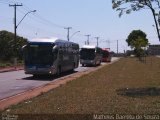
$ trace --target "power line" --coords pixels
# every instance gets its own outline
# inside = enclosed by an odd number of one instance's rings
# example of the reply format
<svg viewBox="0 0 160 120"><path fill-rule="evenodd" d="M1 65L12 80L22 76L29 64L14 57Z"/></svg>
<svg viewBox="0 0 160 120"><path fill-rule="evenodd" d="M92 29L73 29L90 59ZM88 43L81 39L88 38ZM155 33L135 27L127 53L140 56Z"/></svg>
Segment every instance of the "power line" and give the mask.
<svg viewBox="0 0 160 120"><path fill-rule="evenodd" d="M38 18L40 21L41 19L41 23L44 24L51 26L49 27L53 26L59 28L67 28L67 27L60 25L54 23L44 18L36 13L36 14L33 15ZM30 10L30 8L25 5L24 5L23 9L28 10ZM79 34L80 37L81 35L81 37L85 35ZM67 38L68 40L68 36L67 34ZM76 29L76 31L77 31L77 30ZM77 34L77 36L78 36L78 35Z"/></svg>
<svg viewBox="0 0 160 120"><path fill-rule="evenodd" d="M0 1L0 3L5 4L9 4L9 3L4 1Z"/></svg>
<svg viewBox="0 0 160 120"><path fill-rule="evenodd" d="M49 24L53 26L55 26L59 28L64 28L66 26L62 26L54 23L44 18L37 14L34 15L34 16L42 20L43 21L44 21Z"/></svg>
<svg viewBox="0 0 160 120"><path fill-rule="evenodd" d="M47 25L51 27L52 26L59 28L67 28L67 27L60 25L54 23L41 16L36 13L36 14L33 15L37 18L38 18L39 22L41 22L43 24ZM24 6L23 8L22 6L23 9L28 11L29 10L31 9L25 5ZM68 29L67 39L69 40L68 33L69 35L69 31ZM78 36L82 36L81 37L85 35L78 34L80 35ZM89 40L87 42L89 45ZM32 19L33 19L33 18L32 17Z"/></svg>
<svg viewBox="0 0 160 120"><path fill-rule="evenodd" d="M11 4L11 3L15 4L15 2L7 0L0 0L0 3L7 4Z"/></svg>
<svg viewBox="0 0 160 120"><path fill-rule="evenodd" d="M38 21L40 23L46 26L48 26L53 29L53 25L49 24L49 23L42 20L34 16L30 16L30 14L28 17L35 21ZM43 26L43 28L39 28L36 26L33 27L37 28L42 30L40 31L44 31L45 33L49 33L45 31L47 30L45 30ZM25 12L24 12L20 9L17 10L22 14L25 14ZM59 36L63 36L65 36L61 34L61 35L59 33L55 33L55 34L59 34ZM28 11L30 9L24 9L23 7L23 10ZM29 23L27 26L31 26ZM50 31L50 33L53 33L53 31ZM32 15L34 15L33 13ZM55 26L54 25L54 27L55 27ZM59 28L59 27L58 26L58 28ZM36 22L36 23L37 23L37 22Z"/></svg>
<svg viewBox="0 0 160 120"><path fill-rule="evenodd" d="M67 38L69 41L69 30L72 28L68 29L67 27L60 25L56 24L53 22L49 20L48 20L40 15L36 13L37 14L33 14L33 16L29 16L30 18L41 23L41 24L48 25L50 27L64 28L62 29L66 28L68 31L67 30L68 34L67 32ZM25 14L25 12L23 12L25 10L26 11L30 11L31 9L25 5L24 5L19 9L17 10L23 14ZM89 39L95 39L92 37L90 38L90 35L86 35L85 36L87 36L87 44L89 44ZM8 1L4 1L7 3L11 3L11 2L10 0L6 0ZM84 36L85 35L80 34L76 35L78 36L82 36L80 37ZM99 41L98 40L97 45L100 44L98 43L102 41ZM12 0L12 4L13 3L16 3L16 1L14 2ZM0 0L0 2L4 2L3 0ZM21 10L22 8L23 10L22 12ZM99 38L97 39L99 40Z"/></svg>
<svg viewBox="0 0 160 120"><path fill-rule="evenodd" d="M37 30L43 31L48 34L49 33L51 33L57 35L61 37L61 36L65 36L63 35L65 34L53 33L53 31L49 30L51 31L47 31L50 29L44 29L44 27L42 28L38 28L41 27L41 25L38 25L40 27L35 26L32 25L32 26L30 25L32 24L27 24L27 27L30 26L31 26L31 29L34 28L32 27L39 29ZM32 16L29 15L28 17L35 21L36 21L37 24L37 20L39 24L40 23L46 26L48 26L53 29L53 25L50 24L34 16L33 15L35 14L32 14ZM25 14L24 10L27 11L28 11L30 10L26 8L25 10L22 6L23 10L21 9L17 9L21 14ZM22 23L25 24L27 23ZM55 26L54 25L54 27L55 27ZM59 28L59 27L58 26L58 28ZM53 35L52 34L52 36L53 36Z"/></svg>
<svg viewBox="0 0 160 120"><path fill-rule="evenodd" d="M66 26L59 25L43 17L37 13L33 15L35 16L35 17L48 24L55 27L62 28L62 29ZM23 9L29 11L27 10L32 10L30 8L25 5L24 5Z"/></svg>

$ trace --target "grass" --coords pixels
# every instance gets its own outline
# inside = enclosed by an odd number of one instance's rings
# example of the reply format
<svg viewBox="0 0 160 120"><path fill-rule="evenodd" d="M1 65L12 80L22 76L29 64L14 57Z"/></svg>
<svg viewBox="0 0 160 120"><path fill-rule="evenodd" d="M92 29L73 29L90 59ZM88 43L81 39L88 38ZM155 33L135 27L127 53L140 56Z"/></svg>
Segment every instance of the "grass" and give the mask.
<svg viewBox="0 0 160 120"><path fill-rule="evenodd" d="M35 98L29 100L29 102L26 101L15 106L9 108L10 112L8 113L21 114L64 114L91 114L95 113L100 114L159 114L160 112L160 89L159 91L160 85L160 59L155 57L148 57L146 64L139 61L135 58L123 58L119 61L113 64L106 66L99 70L86 75L79 78L53 90L45 94L39 96ZM151 94L155 92L158 94ZM121 93L123 94L119 94L119 90Z"/></svg>
<svg viewBox="0 0 160 120"><path fill-rule="evenodd" d="M13 66L12 65L11 63L4 62L0 62L0 68L4 68L9 66Z"/></svg>

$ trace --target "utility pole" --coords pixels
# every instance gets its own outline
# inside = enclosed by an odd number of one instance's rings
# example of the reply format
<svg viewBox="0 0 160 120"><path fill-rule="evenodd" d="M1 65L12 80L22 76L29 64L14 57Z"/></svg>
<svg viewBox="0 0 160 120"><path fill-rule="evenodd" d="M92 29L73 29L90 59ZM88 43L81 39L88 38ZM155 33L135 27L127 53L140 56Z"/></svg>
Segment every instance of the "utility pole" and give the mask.
<svg viewBox="0 0 160 120"><path fill-rule="evenodd" d="M14 61L14 66L16 70L17 63L17 59L16 56L17 58L16 53L16 40L17 32L16 31L17 27L16 23L17 25L16 20L16 10L17 6L22 6L22 4L18 4L10 5L9 3L9 7L14 7L14 53L15 51L14 58L15 56Z"/></svg>
<svg viewBox="0 0 160 120"><path fill-rule="evenodd" d="M63 29L67 29L67 39L69 42L69 30L73 28L72 27L68 27Z"/></svg>
<svg viewBox="0 0 160 120"><path fill-rule="evenodd" d="M117 56L118 54L118 39L117 41Z"/></svg>
<svg viewBox="0 0 160 120"><path fill-rule="evenodd" d="M98 43L99 37L95 37L97 40L97 46L98 48Z"/></svg>
<svg viewBox="0 0 160 120"><path fill-rule="evenodd" d="M106 42L108 46L109 50L110 48L110 40L106 40Z"/></svg>
<svg viewBox="0 0 160 120"><path fill-rule="evenodd" d="M89 45L89 37L92 35L84 35L87 36L87 45Z"/></svg>

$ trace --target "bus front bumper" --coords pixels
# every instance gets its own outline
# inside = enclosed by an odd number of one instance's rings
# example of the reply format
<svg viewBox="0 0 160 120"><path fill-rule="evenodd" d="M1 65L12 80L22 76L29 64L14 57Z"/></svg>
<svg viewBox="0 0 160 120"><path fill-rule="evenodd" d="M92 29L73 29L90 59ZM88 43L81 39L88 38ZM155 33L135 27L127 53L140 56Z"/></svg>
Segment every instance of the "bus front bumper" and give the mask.
<svg viewBox="0 0 160 120"><path fill-rule="evenodd" d="M91 64L91 65L95 64L95 61L93 60L80 60L80 64Z"/></svg>
<svg viewBox="0 0 160 120"><path fill-rule="evenodd" d="M56 73L56 70L52 68L33 68L25 67L25 74L35 74L39 75L37 74L42 75L47 75L45 74L51 75Z"/></svg>

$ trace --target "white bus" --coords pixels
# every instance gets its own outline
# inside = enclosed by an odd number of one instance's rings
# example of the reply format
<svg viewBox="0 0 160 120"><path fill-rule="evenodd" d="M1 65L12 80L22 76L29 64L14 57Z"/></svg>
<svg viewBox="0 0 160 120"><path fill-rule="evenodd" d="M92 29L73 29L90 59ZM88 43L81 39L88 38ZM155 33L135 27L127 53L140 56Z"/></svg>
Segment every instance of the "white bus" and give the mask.
<svg viewBox="0 0 160 120"><path fill-rule="evenodd" d="M41 75L48 74L52 75L55 74L60 75L60 73L66 71L73 70L78 67L79 63L79 45L75 43L66 41L56 38L53 38L49 39L35 39L28 41L28 44L23 47L24 59L24 68L26 74Z"/></svg>
<svg viewBox="0 0 160 120"><path fill-rule="evenodd" d="M85 45L81 48L80 53L80 64L82 64L82 66L88 65L92 65L97 66L95 65L100 65L102 60L102 49L98 47L95 46Z"/></svg>

